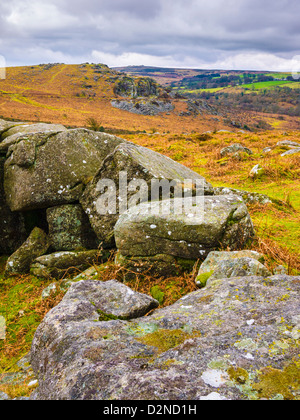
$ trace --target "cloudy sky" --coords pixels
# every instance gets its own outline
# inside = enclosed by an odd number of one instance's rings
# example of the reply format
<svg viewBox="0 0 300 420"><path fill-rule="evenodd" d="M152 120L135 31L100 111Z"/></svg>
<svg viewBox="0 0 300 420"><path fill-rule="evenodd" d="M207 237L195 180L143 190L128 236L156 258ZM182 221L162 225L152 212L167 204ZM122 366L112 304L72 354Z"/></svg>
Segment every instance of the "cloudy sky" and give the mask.
<svg viewBox="0 0 300 420"><path fill-rule="evenodd" d="M264 70L299 71L297 67L300 62L300 0L42 0L2 0L0 6L0 54L5 59L7 66L26 65L54 62L59 62L79 64L85 62L104 63L110 66L145 65L168 67Z"/></svg>

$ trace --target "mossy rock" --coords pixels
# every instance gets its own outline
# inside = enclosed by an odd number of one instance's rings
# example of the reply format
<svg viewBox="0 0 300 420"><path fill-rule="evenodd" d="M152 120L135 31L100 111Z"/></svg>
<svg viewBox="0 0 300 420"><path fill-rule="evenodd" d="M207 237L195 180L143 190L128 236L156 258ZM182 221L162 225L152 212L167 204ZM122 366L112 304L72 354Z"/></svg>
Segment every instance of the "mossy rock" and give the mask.
<svg viewBox="0 0 300 420"><path fill-rule="evenodd" d="M82 193L86 180L96 174L102 162L123 140L108 134L95 132L83 129L75 129L56 133L48 133L28 134L27 138L18 142L10 147L5 165L5 179L4 186L8 204L12 211L23 211L44 208L76 202Z"/></svg>
<svg viewBox="0 0 300 420"><path fill-rule="evenodd" d="M35 259L46 253L49 248L50 244L49 239L46 233L42 230L38 228L34 228L29 237L24 243L7 261L4 276L8 277L13 275L28 274L30 270L30 266Z"/></svg>

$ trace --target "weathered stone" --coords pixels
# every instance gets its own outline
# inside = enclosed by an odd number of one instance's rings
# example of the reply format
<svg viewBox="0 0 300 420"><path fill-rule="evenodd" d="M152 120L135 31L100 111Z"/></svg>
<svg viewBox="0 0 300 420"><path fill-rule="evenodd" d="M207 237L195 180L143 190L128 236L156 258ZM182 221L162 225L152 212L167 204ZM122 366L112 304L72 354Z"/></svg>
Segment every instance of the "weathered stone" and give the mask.
<svg viewBox="0 0 300 420"><path fill-rule="evenodd" d="M126 280L129 280L136 277L134 273L159 277L168 277L180 275L186 272L191 272L195 264L195 260L189 260L181 258L176 258L170 255L163 254L146 257L125 257L118 252L115 259L116 264L125 269L123 275Z"/></svg>
<svg viewBox="0 0 300 420"><path fill-rule="evenodd" d="M273 269L275 270L273 270L275 275L284 275L288 274L288 272L287 268L281 265L278 266Z"/></svg>
<svg viewBox="0 0 300 420"><path fill-rule="evenodd" d="M247 257L242 257L229 260L223 260L218 263L213 273L209 279L208 278L208 283L214 280L219 279L224 279L234 277L260 276L268 277L272 275L270 271L262 264L256 259Z"/></svg>
<svg viewBox="0 0 300 420"><path fill-rule="evenodd" d="M8 121L1 119L0 120L0 142L1 144L2 137L7 130L12 129L10 128L17 126L26 124L23 122L14 122Z"/></svg>
<svg viewBox="0 0 300 420"><path fill-rule="evenodd" d="M0 392L0 401L5 401L10 400L10 398L6 393Z"/></svg>
<svg viewBox="0 0 300 420"><path fill-rule="evenodd" d="M280 141L275 145L279 147L283 146L286 146L292 148L300 148L300 143L291 141L289 140L282 140L284 141Z"/></svg>
<svg viewBox="0 0 300 420"><path fill-rule="evenodd" d="M292 155L300 153L300 146L299 148L295 148L287 151L282 154L281 153L281 157L289 156Z"/></svg>
<svg viewBox="0 0 300 420"><path fill-rule="evenodd" d="M66 251L58 252L40 257L35 259L31 266L30 274L37 276L37 277L61 279L61 278L73 276L93 265L93 264L105 262L109 255L106 253L99 250L90 250L86 251L70 252Z"/></svg>
<svg viewBox="0 0 300 420"><path fill-rule="evenodd" d="M92 321L106 321L116 319L129 319L141 317L148 313L150 310L158 307L159 303L150 296L133 291L127 286L115 280L105 282L89 280L85 280L72 284L66 294L57 310L52 311L51 316L58 317L59 321L69 322L77 320L88 319ZM62 311L62 306L65 309Z"/></svg>
<svg viewBox="0 0 300 420"><path fill-rule="evenodd" d="M108 154L112 152L116 146L125 141L114 136L103 133L94 132L84 129L75 129L59 133L52 133L29 134L10 147L5 165L5 178L4 185L8 204L13 211L22 211L43 208L76 202L82 193L84 186L95 174Z"/></svg>
<svg viewBox="0 0 300 420"><path fill-rule="evenodd" d="M8 260L5 269L4 275L7 277L12 275L25 274L29 273L31 263L38 257L46 253L49 247L49 239L45 232L38 228L34 228L27 240L24 243Z"/></svg>
<svg viewBox="0 0 300 420"><path fill-rule="evenodd" d="M14 124L14 126L5 131L1 136L2 140L4 140L10 136L15 135L20 135L36 133L43 132L43 133L50 132L56 132L67 131L66 127L60 124L50 124L42 123L30 124L26 124L22 123L24 124Z"/></svg>
<svg viewBox="0 0 300 420"><path fill-rule="evenodd" d="M13 213L8 206L5 199L5 195L3 186L4 172L4 165L5 159L0 156L0 255L3 254L9 255L16 251L22 244L27 238L24 218L22 214L18 213Z"/></svg>
<svg viewBox="0 0 300 420"><path fill-rule="evenodd" d="M119 96L126 97L140 97L157 96L159 93L159 86L153 79L149 78L142 78L136 79L126 75L121 77L115 85L114 89L114 93Z"/></svg>
<svg viewBox="0 0 300 420"><path fill-rule="evenodd" d="M49 236L52 248L56 251L70 251L78 249L76 248L97 249L100 243L91 227L87 216L79 204L64 205L47 209L47 219L49 227Z"/></svg>
<svg viewBox="0 0 300 420"><path fill-rule="evenodd" d="M187 189L192 190L196 182L203 183L204 194L213 194L213 187L203 177L171 159L149 149L129 143L118 146L112 154L105 160L101 169L90 184L86 188L80 201L85 211L89 216L91 224L99 239L109 245L113 245L113 230L120 213L120 206L127 208L126 202L129 208L132 204L131 202L137 193L137 185L131 185L135 182L143 181L147 184L144 190L139 195L140 201L147 201L151 198L151 194L153 182L163 180L162 182L167 182L169 187L167 195L170 194L170 185L168 181L177 181L180 187L185 180L190 181ZM99 201L103 195L103 188L102 184L105 180L109 180L113 184L112 191L115 195L116 208L111 210L109 208L106 215L104 211L99 211ZM121 179L122 185L119 189L120 177L125 176ZM129 186L134 188L130 190Z"/></svg>
<svg viewBox="0 0 300 420"><path fill-rule="evenodd" d="M249 176L255 179L260 178L265 174L265 170L258 164L251 169Z"/></svg>
<svg viewBox="0 0 300 420"><path fill-rule="evenodd" d="M280 204L284 204L278 200L273 199L268 196L264 194L245 191L243 190L239 190L226 187L217 187L215 188L214 189L214 194L217 195L228 195L232 194L241 198L247 204L253 204L257 203L262 204L268 204L275 203Z"/></svg>
<svg viewBox="0 0 300 420"><path fill-rule="evenodd" d="M239 251L230 251L232 252L224 251L214 251L209 254L205 260L201 265L199 270L199 274L210 272L215 270L218 265L221 261L228 260L233 260L243 258L248 258L255 259L263 264L265 260L264 255L255 251L251 250L243 250Z"/></svg>
<svg viewBox="0 0 300 420"><path fill-rule="evenodd" d="M155 115L166 112L170 112L174 110L174 105L170 102L160 100L140 99L138 100L115 100L111 101L111 105L116 108L140 115Z"/></svg>
<svg viewBox="0 0 300 420"><path fill-rule="evenodd" d="M282 150L286 150L285 152L281 154L281 157L292 155L300 152L300 143L291 141L289 140L282 140L284 141L279 141L275 146L271 146L264 149L263 148L263 153L268 153L279 148Z"/></svg>
<svg viewBox="0 0 300 420"><path fill-rule="evenodd" d="M218 197L203 197L203 205L192 205L193 201L189 200L188 212L185 208L182 214L178 214L176 209L183 208L183 200L179 198L152 203L143 203L129 210L120 217L115 227L115 238L117 247L123 256L142 257L160 254L166 254L176 257L191 259L205 259L209 252L220 247L229 247L233 250L244 246L254 235L253 225L247 209L242 200L233 196L222 196Z"/></svg>
<svg viewBox="0 0 300 420"><path fill-rule="evenodd" d="M224 157L238 152L242 152L248 154L248 155L252 155L253 153L250 149L238 143L236 143L224 148L220 151L222 157Z"/></svg>
<svg viewBox="0 0 300 420"><path fill-rule="evenodd" d="M274 276L268 278L252 276L215 281L206 288L185 296L170 307L155 310L150 316L126 321L101 317L99 322L98 301L86 288L86 293L78 299L78 294L74 294L74 301L68 299L48 313L37 330L32 344L31 355L32 366L39 382L39 387L30 398L36 400L196 400L215 398L226 400L299 399L299 363L297 356L300 323L299 306L300 277ZM113 301L112 310L108 303L103 312L110 314L115 306Z"/></svg>

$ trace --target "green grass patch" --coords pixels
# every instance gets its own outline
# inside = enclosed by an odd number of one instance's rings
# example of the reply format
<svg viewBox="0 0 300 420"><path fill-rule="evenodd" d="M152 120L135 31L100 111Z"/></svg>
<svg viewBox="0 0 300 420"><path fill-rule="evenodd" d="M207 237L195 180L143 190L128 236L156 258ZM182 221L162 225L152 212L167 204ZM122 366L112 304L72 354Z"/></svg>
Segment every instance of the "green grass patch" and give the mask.
<svg viewBox="0 0 300 420"><path fill-rule="evenodd" d="M0 340L0 374L15 369L17 361L27 354L30 349L32 340L37 327L41 322L44 316L56 303L57 296L52 295L49 299L42 300L41 296L43 289L47 287L50 283L32 276L15 277L4 279L2 274L0 274L0 315L4 317L6 322L6 340ZM2 256L0 260L2 263L4 259Z"/></svg>
<svg viewBox="0 0 300 420"><path fill-rule="evenodd" d="M250 84L244 84L239 86L239 88L241 88L253 90L259 90L271 88L278 86L282 86L292 83L289 81L268 81L264 82L258 82Z"/></svg>

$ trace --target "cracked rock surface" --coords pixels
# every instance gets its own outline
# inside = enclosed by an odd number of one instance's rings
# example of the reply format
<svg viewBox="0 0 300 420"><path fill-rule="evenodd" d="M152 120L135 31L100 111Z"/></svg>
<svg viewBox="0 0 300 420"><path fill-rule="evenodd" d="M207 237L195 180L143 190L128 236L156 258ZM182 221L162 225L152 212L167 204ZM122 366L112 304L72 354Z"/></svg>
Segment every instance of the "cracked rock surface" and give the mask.
<svg viewBox="0 0 300 420"><path fill-rule="evenodd" d="M151 315L129 320L107 317L119 306L113 292L102 307L104 292L98 293L101 287L115 287L116 283L96 286L94 282L82 282L69 291L62 303L49 312L35 334L31 352L32 367L39 380L39 388L32 394L31 399L103 400L195 400L216 399L227 400L278 399L299 399L299 362L297 358L300 334L299 291L300 277L274 276L268 278L252 276L215 280L205 288L184 297L171 306L155 310ZM134 291L128 294L135 301ZM122 293L124 303L128 292ZM103 308L99 318L98 308Z"/></svg>

